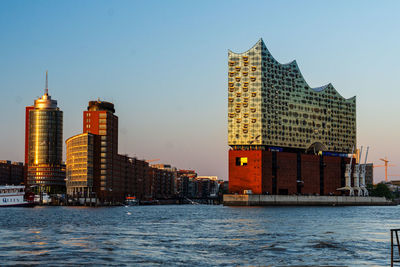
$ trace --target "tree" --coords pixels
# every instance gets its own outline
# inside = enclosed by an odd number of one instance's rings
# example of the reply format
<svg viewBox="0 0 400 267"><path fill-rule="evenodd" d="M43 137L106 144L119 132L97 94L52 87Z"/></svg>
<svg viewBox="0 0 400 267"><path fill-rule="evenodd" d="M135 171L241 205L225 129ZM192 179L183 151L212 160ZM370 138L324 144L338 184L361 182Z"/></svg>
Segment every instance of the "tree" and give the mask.
<svg viewBox="0 0 400 267"><path fill-rule="evenodd" d="M384 197L393 201L394 197L392 193L387 185L382 183L379 183L374 187L370 193L371 196Z"/></svg>

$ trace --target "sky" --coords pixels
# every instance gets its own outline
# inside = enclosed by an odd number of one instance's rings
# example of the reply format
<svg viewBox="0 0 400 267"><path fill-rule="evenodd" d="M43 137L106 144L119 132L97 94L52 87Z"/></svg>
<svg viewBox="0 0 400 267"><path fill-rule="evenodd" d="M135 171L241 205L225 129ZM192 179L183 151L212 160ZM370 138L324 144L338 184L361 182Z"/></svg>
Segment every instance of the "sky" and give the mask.
<svg viewBox="0 0 400 267"><path fill-rule="evenodd" d="M306 1L239 1L235 0L201 1L168 1L164 0L132 1L42 1L2 0L0 6L0 160L24 161L24 109L43 93L45 82L45 71L49 70L49 93L64 113L64 140L82 131L82 114L90 100L100 99L113 102L119 119L119 153L143 159L160 159L157 163L170 164L180 169L195 169L199 175L216 175L223 179L228 180L227 109L227 61L228 49L237 52L245 52L262 37L273 57L283 64L296 59L302 73L310 87L317 87L331 82L344 98L357 96L357 144L369 147L368 161L382 165L380 158L387 157L395 166L389 168L389 174L400 175L400 153L399 149L400 113L400 38L399 1ZM374 168L374 178L377 183L384 178L384 168ZM400 177L392 176L391 180L400 180Z"/></svg>

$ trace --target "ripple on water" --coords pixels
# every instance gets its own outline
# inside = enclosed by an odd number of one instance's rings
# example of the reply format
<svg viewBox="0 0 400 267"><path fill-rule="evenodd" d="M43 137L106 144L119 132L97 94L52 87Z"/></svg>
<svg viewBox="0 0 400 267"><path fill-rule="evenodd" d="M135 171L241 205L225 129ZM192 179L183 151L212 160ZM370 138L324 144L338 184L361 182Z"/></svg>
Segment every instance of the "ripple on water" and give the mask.
<svg viewBox="0 0 400 267"><path fill-rule="evenodd" d="M264 266L291 265L311 266L320 265L387 266L390 253L389 229L399 227L398 207L281 207L271 208L249 207L197 206L184 205L180 206L148 206L105 208L42 207L30 209L2 209L2 218L0 222L0 262L4 265L65 265L153 266L157 265L174 266L205 266L260 265ZM126 217L127 209L132 215Z"/></svg>

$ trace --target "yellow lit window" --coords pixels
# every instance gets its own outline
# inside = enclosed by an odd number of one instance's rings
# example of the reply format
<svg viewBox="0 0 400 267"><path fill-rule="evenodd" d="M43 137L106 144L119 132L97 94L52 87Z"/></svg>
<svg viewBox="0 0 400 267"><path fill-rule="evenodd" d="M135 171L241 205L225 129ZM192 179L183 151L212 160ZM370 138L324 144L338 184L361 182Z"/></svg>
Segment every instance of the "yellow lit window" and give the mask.
<svg viewBox="0 0 400 267"><path fill-rule="evenodd" d="M248 113L244 113L244 117L246 118L250 115Z"/></svg>
<svg viewBox="0 0 400 267"><path fill-rule="evenodd" d="M228 89L230 90L228 91L233 92L234 90L234 88L232 87Z"/></svg>
<svg viewBox="0 0 400 267"><path fill-rule="evenodd" d="M239 82L240 82L240 77L236 77L236 81Z"/></svg>
<svg viewBox="0 0 400 267"><path fill-rule="evenodd" d="M249 98L247 97L246 96L243 100L244 102L248 102Z"/></svg>
<svg viewBox="0 0 400 267"><path fill-rule="evenodd" d="M242 122L241 121L241 119L239 118L235 121L238 123Z"/></svg>
<svg viewBox="0 0 400 267"><path fill-rule="evenodd" d="M235 64L235 62L233 61L229 61L229 65L232 66L236 65Z"/></svg>
<svg viewBox="0 0 400 267"><path fill-rule="evenodd" d="M256 81L256 77L250 77L250 79L252 82Z"/></svg>
<svg viewBox="0 0 400 267"><path fill-rule="evenodd" d="M243 56L243 60L246 61L248 61L248 56Z"/></svg>
<svg viewBox="0 0 400 267"><path fill-rule="evenodd" d="M229 98L229 102L233 102L235 100L233 98Z"/></svg>
<svg viewBox="0 0 400 267"><path fill-rule="evenodd" d="M256 109L254 108L252 108L250 109L252 113L256 112Z"/></svg>
<svg viewBox="0 0 400 267"><path fill-rule="evenodd" d="M256 92L253 92L252 95L252 97L255 97L257 95Z"/></svg>
<svg viewBox="0 0 400 267"><path fill-rule="evenodd" d="M248 72L243 72L243 76L248 76Z"/></svg>
<svg viewBox="0 0 400 267"><path fill-rule="evenodd" d="M243 90L245 92L249 91L248 90L248 87L244 87Z"/></svg>
<svg viewBox="0 0 400 267"><path fill-rule="evenodd" d="M248 107L248 103L243 103L243 107Z"/></svg>
<svg viewBox="0 0 400 267"><path fill-rule="evenodd" d="M233 82L229 82L229 87L233 87L234 85L234 83Z"/></svg>
<svg viewBox="0 0 400 267"><path fill-rule="evenodd" d="M248 87L249 83L248 82L244 82L243 86L246 87Z"/></svg>
<svg viewBox="0 0 400 267"><path fill-rule="evenodd" d="M235 67L236 71L240 71L241 68L239 67Z"/></svg>
<svg viewBox="0 0 400 267"><path fill-rule="evenodd" d="M256 71L256 66L252 66L251 69L252 71Z"/></svg>
<svg viewBox="0 0 400 267"><path fill-rule="evenodd" d="M241 93L239 92L235 95L238 97L242 96L241 95Z"/></svg>
<svg viewBox="0 0 400 267"><path fill-rule="evenodd" d="M232 118L234 118L235 114L233 113L229 113L229 117Z"/></svg>
<svg viewBox="0 0 400 267"><path fill-rule="evenodd" d="M253 120L252 118L252 123L255 123L256 121L255 117Z"/></svg>
<svg viewBox="0 0 400 267"><path fill-rule="evenodd" d="M235 109L236 113L240 113L240 109Z"/></svg>
<svg viewBox="0 0 400 267"><path fill-rule="evenodd" d="M249 62L247 61L245 61L244 64L244 66L248 66Z"/></svg>
<svg viewBox="0 0 400 267"><path fill-rule="evenodd" d="M247 166L248 162L248 158L246 157L236 157L236 166Z"/></svg>

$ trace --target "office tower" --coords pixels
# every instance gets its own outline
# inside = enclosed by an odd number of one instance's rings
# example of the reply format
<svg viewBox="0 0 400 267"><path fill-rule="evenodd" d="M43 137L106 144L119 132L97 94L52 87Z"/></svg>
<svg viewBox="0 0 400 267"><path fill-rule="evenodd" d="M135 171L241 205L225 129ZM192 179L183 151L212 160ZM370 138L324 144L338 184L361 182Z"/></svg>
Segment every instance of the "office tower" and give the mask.
<svg viewBox="0 0 400 267"><path fill-rule="evenodd" d="M94 160L94 164L100 166L100 191L111 192L117 190L121 190L121 188L114 188L115 186L119 187L123 186L118 183L118 179L114 180L114 161L117 160L118 150L118 118L115 114L114 104L104 101L90 101L87 110L83 112L83 133L91 133L100 136L100 158ZM99 162L95 161L99 160Z"/></svg>
<svg viewBox="0 0 400 267"><path fill-rule="evenodd" d="M27 186L31 186L36 191L44 191L50 193L62 193L65 189L65 170L62 163L63 113L57 106L57 101L52 99L48 92L48 77L46 71L46 84L45 91L43 96L35 100L33 106L26 107L26 136L25 140L26 144L25 158L27 167Z"/></svg>
<svg viewBox="0 0 400 267"><path fill-rule="evenodd" d="M98 141L98 136L88 133L81 133L83 134L76 135L66 140L67 150L66 173L66 178L67 195L76 196L87 198L96 197L93 193L94 181L94 156Z"/></svg>

